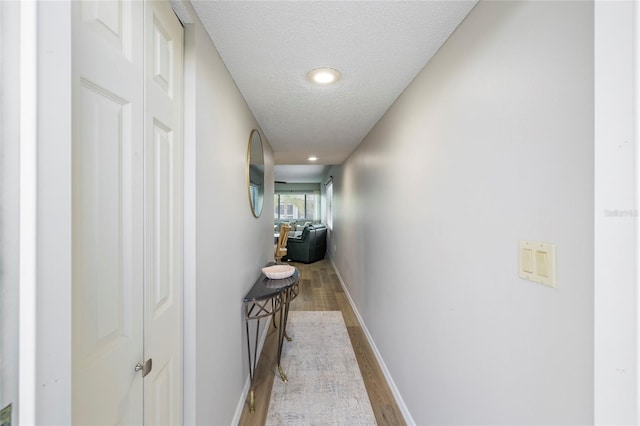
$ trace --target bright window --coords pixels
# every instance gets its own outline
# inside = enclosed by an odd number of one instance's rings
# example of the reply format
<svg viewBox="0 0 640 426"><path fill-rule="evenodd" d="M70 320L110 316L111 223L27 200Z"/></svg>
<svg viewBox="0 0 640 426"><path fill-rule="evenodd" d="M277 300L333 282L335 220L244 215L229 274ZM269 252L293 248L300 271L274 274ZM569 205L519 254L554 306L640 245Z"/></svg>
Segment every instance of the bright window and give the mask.
<svg viewBox="0 0 640 426"><path fill-rule="evenodd" d="M318 215L317 211L319 207L318 203L319 197L314 193L284 193L280 194L276 193L274 196L274 220L304 220L313 221L317 219Z"/></svg>
<svg viewBox="0 0 640 426"><path fill-rule="evenodd" d="M328 229L332 230L333 226L333 183L331 179L326 185L326 220Z"/></svg>

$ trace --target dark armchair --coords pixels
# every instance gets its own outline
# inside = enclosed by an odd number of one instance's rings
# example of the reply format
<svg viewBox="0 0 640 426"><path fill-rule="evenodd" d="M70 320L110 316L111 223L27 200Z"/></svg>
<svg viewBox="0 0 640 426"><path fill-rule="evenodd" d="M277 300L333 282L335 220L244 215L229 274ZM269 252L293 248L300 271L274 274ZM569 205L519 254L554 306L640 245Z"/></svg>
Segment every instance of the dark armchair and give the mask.
<svg viewBox="0 0 640 426"><path fill-rule="evenodd" d="M323 259L326 252L326 243L327 229L325 225L321 224L306 225L299 237L290 237L287 242L287 252L286 256L289 260L307 263L311 263Z"/></svg>

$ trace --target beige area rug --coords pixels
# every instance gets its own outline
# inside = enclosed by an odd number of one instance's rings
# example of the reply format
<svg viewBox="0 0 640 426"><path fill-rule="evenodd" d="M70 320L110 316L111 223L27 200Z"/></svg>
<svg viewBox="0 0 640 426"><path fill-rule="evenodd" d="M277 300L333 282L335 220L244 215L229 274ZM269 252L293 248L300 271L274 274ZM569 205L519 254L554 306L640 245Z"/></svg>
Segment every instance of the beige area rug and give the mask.
<svg viewBox="0 0 640 426"><path fill-rule="evenodd" d="M273 385L266 425L377 425L341 312L337 311L290 311L287 330L293 341L284 343L281 363L289 382L282 382L277 372Z"/></svg>

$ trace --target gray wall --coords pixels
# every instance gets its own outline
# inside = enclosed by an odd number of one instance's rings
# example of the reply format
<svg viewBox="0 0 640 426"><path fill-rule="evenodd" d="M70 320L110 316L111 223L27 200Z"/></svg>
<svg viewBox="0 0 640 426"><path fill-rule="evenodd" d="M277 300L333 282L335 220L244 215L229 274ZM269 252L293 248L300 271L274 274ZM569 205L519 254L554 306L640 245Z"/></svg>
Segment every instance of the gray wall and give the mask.
<svg viewBox="0 0 640 426"><path fill-rule="evenodd" d="M340 169L334 167L334 230L328 249L416 424L588 424L593 422L593 322L594 182L593 4L586 2L480 2ZM557 290L518 279L518 247L521 238L557 244Z"/></svg>
<svg viewBox="0 0 640 426"><path fill-rule="evenodd" d="M233 418L248 374L241 300L260 273L260 268L273 258L273 155L268 141L261 132L265 150L265 203L261 218L255 219L250 211L246 173L247 149L251 130L259 127L200 22L195 17L195 22L185 27L185 162L185 424L215 425L230 424Z"/></svg>

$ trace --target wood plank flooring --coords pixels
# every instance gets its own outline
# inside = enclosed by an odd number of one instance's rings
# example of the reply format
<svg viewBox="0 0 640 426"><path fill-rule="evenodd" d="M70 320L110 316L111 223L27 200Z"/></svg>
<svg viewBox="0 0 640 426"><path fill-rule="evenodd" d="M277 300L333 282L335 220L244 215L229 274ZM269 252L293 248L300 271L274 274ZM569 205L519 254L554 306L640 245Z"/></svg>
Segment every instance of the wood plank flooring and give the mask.
<svg viewBox="0 0 640 426"><path fill-rule="evenodd" d="M318 311L329 310L342 312L361 373L369 396L376 420L379 425L405 425L404 420L362 329L341 286L331 263L327 259L307 265L293 262L289 264L296 266L300 273L300 291L298 296L291 304L290 309L301 311ZM241 426L249 425L253 426L265 424L271 391L275 374L275 365L277 346L277 332L271 327L267 337L256 369L254 385L256 398L254 414L249 413L248 402L246 402L239 422Z"/></svg>

